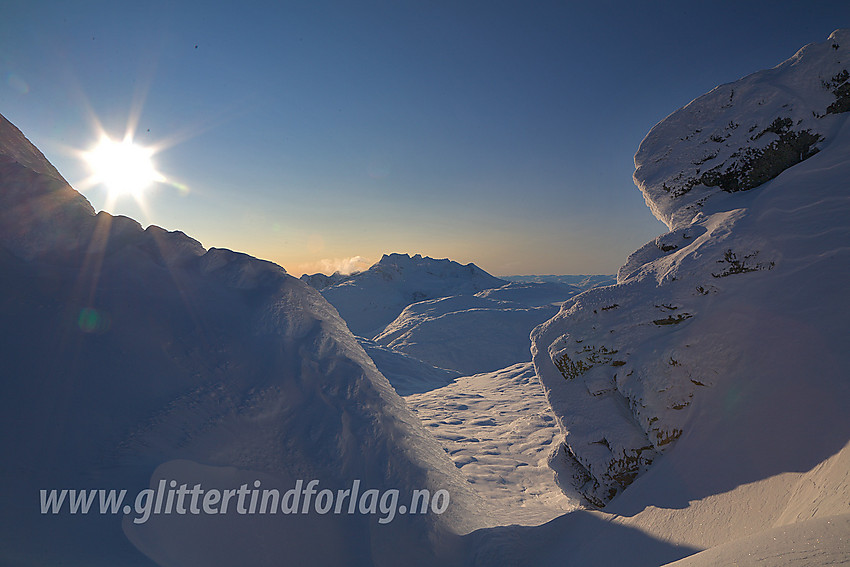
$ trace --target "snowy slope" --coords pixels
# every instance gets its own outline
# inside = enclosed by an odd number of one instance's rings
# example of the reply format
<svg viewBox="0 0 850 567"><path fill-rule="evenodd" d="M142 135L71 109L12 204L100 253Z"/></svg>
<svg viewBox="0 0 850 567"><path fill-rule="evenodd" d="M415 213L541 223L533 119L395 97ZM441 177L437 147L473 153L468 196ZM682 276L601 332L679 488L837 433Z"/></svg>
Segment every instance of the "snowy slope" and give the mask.
<svg viewBox="0 0 850 567"><path fill-rule="evenodd" d="M414 303L409 306L374 339L376 343L417 358L434 366L457 371L464 375L493 371L521 362L529 361L529 334L534 327L553 316L559 308L547 304L541 307L532 307L519 303L493 300L475 295L462 295Z"/></svg>
<svg viewBox="0 0 850 567"><path fill-rule="evenodd" d="M771 528L752 536L718 546L670 564L676 567L710 567L718 565L761 566L768 565L776 567L784 566L807 565L823 567L830 565L846 565L850 548L850 514L810 520L790 525Z"/></svg>
<svg viewBox="0 0 850 567"><path fill-rule="evenodd" d="M837 454L806 472L787 472L726 490L712 484L712 475L734 466L720 451L712 452L709 459L700 458L698 450L680 457L678 450L665 455L664 459L604 510L581 510L565 514L541 526L507 526L480 530L464 538L470 565L526 567L573 565L655 567L681 560L682 566L727 565L814 566L838 564L846 565L850 558L850 547L846 532L850 451L849 444ZM718 465L700 469L713 460ZM694 487L710 489L702 493Z"/></svg>
<svg viewBox="0 0 850 567"><path fill-rule="evenodd" d="M501 287L485 290L475 293L476 297L493 300L520 303L529 307L539 307L562 303L567 299L583 291L581 286L565 284L557 282L511 282Z"/></svg>
<svg viewBox="0 0 850 567"><path fill-rule="evenodd" d="M301 279L319 290L337 309L375 361L378 367L402 393L426 390L447 383L439 374L447 371L455 376L487 372L530 360L529 334L532 328L554 315L559 304L582 291L582 286L557 282L508 282L493 277L471 264L464 266L449 260L436 260L418 255L389 254L367 271L347 276L304 275ZM592 286L607 280L592 276L575 276L577 284ZM417 359L425 364L415 369Z"/></svg>
<svg viewBox="0 0 850 567"><path fill-rule="evenodd" d="M514 275L512 276L500 276L504 279L510 282L523 283L536 283L559 284L578 287L581 291L595 287L606 286L616 283L616 275Z"/></svg>
<svg viewBox="0 0 850 567"><path fill-rule="evenodd" d="M131 219L94 212L13 125L0 118L0 363L0 442L4 448L0 505L0 563L8 564L129 565L251 565L278 564L283 556L295 565L391 565L403 554L410 564L439 564L441 536L489 522L485 509L440 446L405 405L321 295L274 264L226 250L205 248L182 233L142 227ZM133 494L163 478L229 489L257 480L285 491L298 479L319 479L323 487L349 487L355 478L371 489L449 489L452 504L444 514L408 515L383 525L376 515L220 516L154 516L145 524L134 524L129 516L39 515L39 489L124 488Z"/></svg>
<svg viewBox="0 0 850 567"><path fill-rule="evenodd" d="M339 312L354 334L371 339L397 317L407 305L423 300L465 294L473 294L482 290L501 286L508 283L490 275L473 264L462 265L446 259L438 260L418 255L388 254L367 270L348 277L345 281L322 290L322 294Z"/></svg>
<svg viewBox="0 0 850 567"><path fill-rule="evenodd" d="M458 371L433 366L401 351L387 347L370 340L358 337L358 341L383 375L384 375L400 395L405 396L411 394L425 392L445 386L461 375Z"/></svg>

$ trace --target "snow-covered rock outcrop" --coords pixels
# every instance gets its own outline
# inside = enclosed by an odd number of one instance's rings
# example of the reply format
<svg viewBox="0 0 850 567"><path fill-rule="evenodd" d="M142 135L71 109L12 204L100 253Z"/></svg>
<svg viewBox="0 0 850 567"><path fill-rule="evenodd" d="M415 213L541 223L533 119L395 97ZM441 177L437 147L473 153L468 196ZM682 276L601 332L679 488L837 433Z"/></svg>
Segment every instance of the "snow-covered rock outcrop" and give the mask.
<svg viewBox="0 0 850 567"><path fill-rule="evenodd" d="M808 45L782 64L718 87L675 112L653 128L642 142L635 157L635 180L652 212L672 230L687 227L698 212L730 207L722 196L754 188L772 179L788 168L816 154L834 138L844 121L842 114L850 110L850 62L847 55L850 44L850 30L837 30L823 43Z"/></svg>
<svg viewBox="0 0 850 567"><path fill-rule="evenodd" d="M472 264L463 265L447 259L435 259L418 255L394 254L387 255L367 270L350 276L345 280L322 290L322 295L334 306L356 335L371 338L380 332L399 315L407 305L420 301L457 295L470 295L486 289L500 287L508 283L491 275Z"/></svg>
<svg viewBox="0 0 850 567"><path fill-rule="evenodd" d="M844 283L850 273L850 139L848 70L850 66L850 31L836 31L825 43L809 45L781 65L717 88L676 112L652 129L637 151L635 179L652 210L672 230L635 252L620 271L617 286L590 290L566 302L558 315L533 331L533 361L564 433L564 445L551 461L563 485L575 486L592 503L603 507L673 446L692 455L681 469L693 472L694 480L678 479L684 486L723 485L725 489L787 471L806 471L840 450L850 436L848 382L848 298ZM719 471L713 479L702 478L699 469Z"/></svg>
<svg viewBox="0 0 850 567"><path fill-rule="evenodd" d="M441 563L440 535L464 530L488 516L469 513L474 498L457 469L375 367L332 306L319 293L274 264L226 250L205 248L186 235L93 211L16 128L0 116L0 358L0 440L5 455L0 472L0 564L63 563L94 565L150 565L131 543L159 565L267 565L280 563L320 565L376 565ZM132 497L162 479L227 489L261 480L264 487L288 490L298 481L320 480L319 489L349 489L356 478L365 489L399 489L401 503L416 489L449 490L452 502L444 514L402 515L382 525L377 514L178 515L154 516L141 525L122 515L39 515L39 489L126 489Z"/></svg>

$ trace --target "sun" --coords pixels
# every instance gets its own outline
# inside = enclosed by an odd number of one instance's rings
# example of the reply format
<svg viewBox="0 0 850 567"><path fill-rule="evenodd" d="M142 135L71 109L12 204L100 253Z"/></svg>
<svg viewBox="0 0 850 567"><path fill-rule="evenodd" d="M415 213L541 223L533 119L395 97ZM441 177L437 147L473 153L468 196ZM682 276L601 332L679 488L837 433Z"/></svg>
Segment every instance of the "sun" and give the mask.
<svg viewBox="0 0 850 567"><path fill-rule="evenodd" d="M103 134L97 145L88 152L84 152L83 156L91 172L90 183L94 185L104 185L108 192L108 199L114 201L121 197L130 196L139 201L146 190L156 183L165 182L165 177L157 171L152 160L155 150L135 144L129 136L119 142Z"/></svg>

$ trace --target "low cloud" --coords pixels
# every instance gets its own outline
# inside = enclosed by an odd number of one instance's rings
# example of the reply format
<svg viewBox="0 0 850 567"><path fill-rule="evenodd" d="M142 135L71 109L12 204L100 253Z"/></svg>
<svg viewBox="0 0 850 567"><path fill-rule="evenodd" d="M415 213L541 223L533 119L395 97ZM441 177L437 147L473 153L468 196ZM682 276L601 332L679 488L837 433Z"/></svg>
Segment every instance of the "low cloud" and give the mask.
<svg viewBox="0 0 850 567"><path fill-rule="evenodd" d="M336 272L346 275L365 270L371 266L371 262L360 255L347 258L322 259L314 263L303 266L304 272L310 274L319 272L330 275Z"/></svg>

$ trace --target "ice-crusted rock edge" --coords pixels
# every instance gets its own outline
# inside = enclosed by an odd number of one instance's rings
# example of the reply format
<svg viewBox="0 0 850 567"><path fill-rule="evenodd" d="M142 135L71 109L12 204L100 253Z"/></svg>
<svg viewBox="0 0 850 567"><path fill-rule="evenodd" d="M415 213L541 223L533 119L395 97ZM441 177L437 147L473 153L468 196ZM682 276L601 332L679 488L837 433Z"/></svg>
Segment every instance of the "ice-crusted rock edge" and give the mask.
<svg viewBox="0 0 850 567"><path fill-rule="evenodd" d="M765 342L771 330L740 316L747 312L782 313L791 306L778 300L789 290L813 285L817 278L837 278L836 273L806 274L799 265L823 264L824 258L841 254L848 244L839 219L847 198L829 194L846 168L848 77L850 62L850 30L838 30L824 43L808 45L783 64L718 88L671 115L652 129L637 152L635 180L651 209L672 230L634 252L620 271L617 286L590 290L565 303L558 315L532 332L533 362L565 435L562 447L552 457L551 465L566 489L576 489L593 505L604 506L645 471L690 428L692 405L717 383L741 379L739 372L764 352L797 365L807 354L778 351L779 346ZM780 173L821 153L831 153L795 177ZM814 310L832 310L829 296L810 297ZM725 319L740 328L706 339ZM753 329L754 336L742 335L744 328Z"/></svg>

